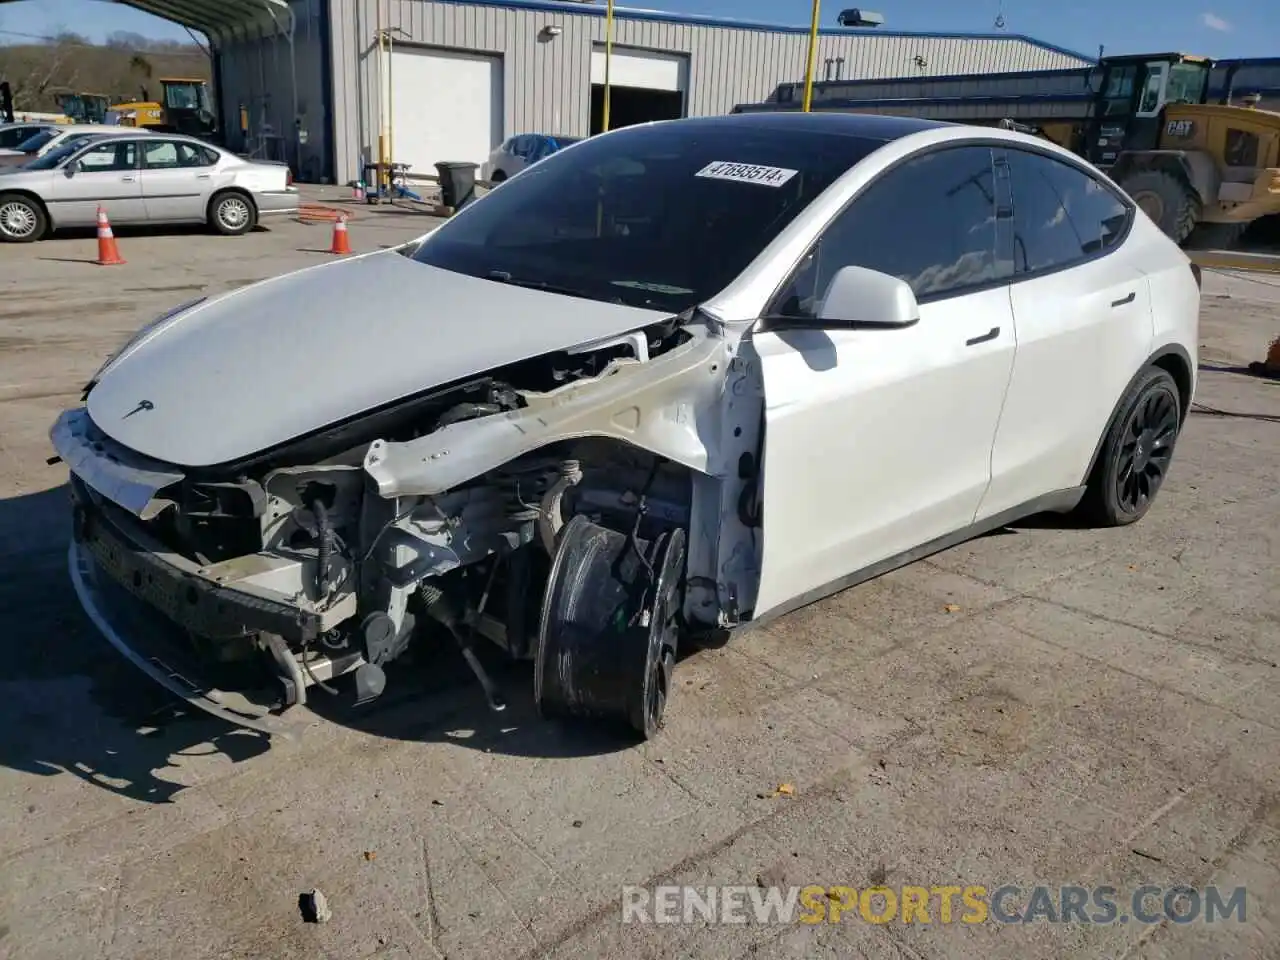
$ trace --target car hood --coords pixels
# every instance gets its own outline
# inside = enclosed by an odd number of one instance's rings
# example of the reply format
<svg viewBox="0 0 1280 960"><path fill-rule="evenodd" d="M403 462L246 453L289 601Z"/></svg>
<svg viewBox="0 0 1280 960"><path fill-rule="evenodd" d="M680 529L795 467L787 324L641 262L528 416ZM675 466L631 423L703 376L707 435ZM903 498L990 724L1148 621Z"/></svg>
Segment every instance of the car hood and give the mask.
<svg viewBox="0 0 1280 960"><path fill-rule="evenodd" d="M549 293L476 278L417 263L391 250L310 268L249 286L193 307L146 332L107 365L87 398L87 410L97 426L114 440L153 459L184 467L212 466L245 458L394 401L514 362L631 331L667 318L666 313Z"/></svg>

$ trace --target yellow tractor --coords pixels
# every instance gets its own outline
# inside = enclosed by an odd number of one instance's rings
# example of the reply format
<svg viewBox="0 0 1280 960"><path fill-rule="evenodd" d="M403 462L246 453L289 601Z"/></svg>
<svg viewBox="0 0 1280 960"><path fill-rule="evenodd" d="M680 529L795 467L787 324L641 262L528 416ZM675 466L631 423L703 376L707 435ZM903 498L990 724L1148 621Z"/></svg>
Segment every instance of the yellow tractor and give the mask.
<svg viewBox="0 0 1280 960"><path fill-rule="evenodd" d="M1085 128L1085 141L1080 152L1107 171L1166 233L1180 243L1192 238L1196 245L1231 246L1253 220L1280 213L1280 112L1258 108L1259 96L1246 94L1239 103L1210 103L1207 85L1211 63L1201 58L1173 54L1156 57L1125 57L1106 60L1097 110Z"/></svg>
<svg viewBox="0 0 1280 960"><path fill-rule="evenodd" d="M150 100L144 87L142 100L115 104L109 106L108 113L121 125L143 127L159 131L181 133L204 138L212 137L217 131L217 122L206 80L193 78L164 78L159 80L162 90L161 101Z"/></svg>

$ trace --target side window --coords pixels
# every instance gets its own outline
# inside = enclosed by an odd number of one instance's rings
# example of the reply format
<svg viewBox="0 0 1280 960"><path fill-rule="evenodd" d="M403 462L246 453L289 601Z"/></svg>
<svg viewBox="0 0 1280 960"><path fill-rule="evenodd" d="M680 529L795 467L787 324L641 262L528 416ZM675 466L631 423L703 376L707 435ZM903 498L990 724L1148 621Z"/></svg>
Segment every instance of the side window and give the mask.
<svg viewBox="0 0 1280 960"><path fill-rule="evenodd" d="M143 152L144 164L147 169L173 169L179 167L178 145L172 141L156 140L145 143Z"/></svg>
<svg viewBox="0 0 1280 960"><path fill-rule="evenodd" d="M1009 276L1012 270L997 255L995 182L992 151L985 147L960 147L931 152L902 163L877 179L837 216L779 294L769 313L797 316L814 316L837 270L854 264L893 275L909 283L918 298L939 298Z"/></svg>
<svg viewBox="0 0 1280 960"><path fill-rule="evenodd" d="M156 141L147 141L144 150L144 163L147 169L170 169L209 166L211 162L205 150L186 143L160 140Z"/></svg>
<svg viewBox="0 0 1280 960"><path fill-rule="evenodd" d="M85 172L106 172L132 170L136 165L136 143L132 141L106 143L90 149L80 155L79 162Z"/></svg>
<svg viewBox="0 0 1280 960"><path fill-rule="evenodd" d="M1014 210L1014 268L1018 274L1066 266L1113 247L1124 233L1132 216L1130 208L1109 188L1077 167L1043 155L1010 149L1006 154L1009 163Z"/></svg>

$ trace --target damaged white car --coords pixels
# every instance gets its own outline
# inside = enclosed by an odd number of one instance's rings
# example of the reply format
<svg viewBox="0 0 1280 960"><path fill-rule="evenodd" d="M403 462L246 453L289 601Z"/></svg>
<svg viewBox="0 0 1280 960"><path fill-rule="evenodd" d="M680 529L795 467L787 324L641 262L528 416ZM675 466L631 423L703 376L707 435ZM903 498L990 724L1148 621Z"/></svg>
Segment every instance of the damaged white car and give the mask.
<svg viewBox="0 0 1280 960"><path fill-rule="evenodd" d="M189 701L241 725L279 731L281 713L340 676L359 702L382 693L391 663L413 644L458 643L495 710L505 703L472 649L480 637L533 664L534 697L543 715L612 724L649 738L661 727L680 637L757 622L1031 512L1081 510L1110 525L1141 518L1161 486L1195 386L1199 275L1181 252L1106 177L1054 145L1014 133L876 116L751 114L635 126L576 143L472 204L435 232L406 246L314 267L181 307L139 332L108 361L50 431L57 454L70 467L74 517L70 572L83 606L106 637L148 675Z"/></svg>

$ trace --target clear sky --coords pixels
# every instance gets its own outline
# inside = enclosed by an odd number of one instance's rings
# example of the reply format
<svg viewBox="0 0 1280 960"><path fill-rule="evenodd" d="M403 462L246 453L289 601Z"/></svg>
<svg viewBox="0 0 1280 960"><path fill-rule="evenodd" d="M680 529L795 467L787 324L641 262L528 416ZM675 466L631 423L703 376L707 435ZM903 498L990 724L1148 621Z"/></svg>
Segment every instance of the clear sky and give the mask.
<svg viewBox="0 0 1280 960"><path fill-rule="evenodd" d="M1100 43L1108 53L1180 51L1216 57L1280 56L1280 0L876 0L862 5L852 0L823 0L822 22L829 26L843 7L859 5L885 15L885 29L979 32L991 31L997 15L1003 14L1007 31L1021 33L1095 56ZM16 3L0 3L0 32L0 43L21 40L11 33L47 34L63 28L99 38L116 29L162 38L184 38L186 32L171 24L105 0L22 0ZM809 23L810 0L619 0L617 4L800 25Z"/></svg>

